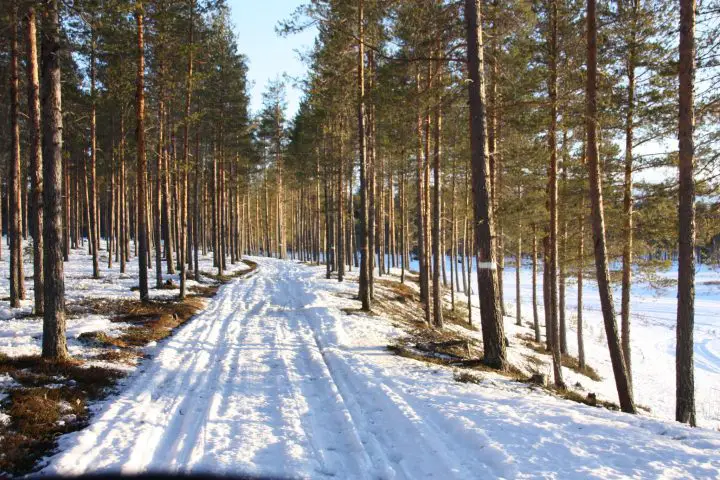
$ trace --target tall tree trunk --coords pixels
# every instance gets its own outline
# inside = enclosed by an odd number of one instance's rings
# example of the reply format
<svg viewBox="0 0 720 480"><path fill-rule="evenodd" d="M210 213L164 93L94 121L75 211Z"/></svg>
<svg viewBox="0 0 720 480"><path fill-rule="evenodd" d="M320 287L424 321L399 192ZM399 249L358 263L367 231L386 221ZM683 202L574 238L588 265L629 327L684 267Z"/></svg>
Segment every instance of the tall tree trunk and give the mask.
<svg viewBox="0 0 720 480"><path fill-rule="evenodd" d="M119 153L120 159L119 198L120 210L120 216L119 220L120 224L120 273L125 273L129 250L128 245L127 207L126 192L125 157L125 138L124 109L121 109L120 116L120 131L121 133Z"/></svg>
<svg viewBox="0 0 720 480"><path fill-rule="evenodd" d="M358 5L358 62L357 66L358 96L358 133L360 168L360 197L361 206L360 239L361 261L359 280L359 297L361 301L363 310L369 311L371 307L370 288L370 272L369 231L371 227L369 223L368 189L368 171L366 145L365 118L365 84L364 59L365 55L364 34L364 0L359 0Z"/></svg>
<svg viewBox="0 0 720 480"><path fill-rule="evenodd" d="M522 238L521 229L522 225L519 224L517 243L516 266L515 270L516 276L516 325L521 326L522 324L521 299L521 278L522 256Z"/></svg>
<svg viewBox="0 0 720 480"><path fill-rule="evenodd" d="M27 55L28 101L29 111L29 124L31 129L30 142L30 158L32 205L33 256L34 308L36 315L42 315L44 311L44 295L43 250L44 246L43 237L43 179L42 170L43 166L42 153L41 122L37 42L35 9L31 6L26 13Z"/></svg>
<svg viewBox="0 0 720 480"><path fill-rule="evenodd" d="M625 163L623 205L624 214L623 237L622 276L621 299L621 333L623 353L625 358L629 381L632 389L632 361L630 337L630 295L632 278L633 218L633 180L632 176L633 162L635 91L635 79L636 59L635 54L639 0L630 0L632 5L631 16L631 26L627 45L628 49L626 61L627 79L627 109L625 123Z"/></svg>
<svg viewBox="0 0 720 480"><path fill-rule="evenodd" d="M416 155L417 173L417 225L418 247L419 278L420 286L420 298L423 305L426 320L429 324L430 316L429 281L429 267L427 263L428 259L426 255L427 245L428 239L426 233L425 203L424 166L423 123L420 104L418 103L417 120L417 151ZM421 80L419 68L416 77L416 82L418 94L418 102L420 99L419 93L421 88L420 84Z"/></svg>
<svg viewBox="0 0 720 480"><path fill-rule="evenodd" d="M200 227L200 211L199 207L200 201L201 164L200 155L200 144L199 129L196 129L195 150L195 167L194 190L194 199L193 204L194 208L193 219L193 228L194 232L193 236L194 264L193 268L194 278L196 282L200 282L199 259L199 238L203 233Z"/></svg>
<svg viewBox="0 0 720 480"><path fill-rule="evenodd" d="M480 300L484 353L484 361L487 365L500 369L505 369L507 365L503 321L499 297L496 263L492 243L494 233L493 214L491 205L488 154L486 135L485 91L483 65L482 27L479 0L465 0L465 18L467 30L469 86L469 95L471 142L472 176L474 215L475 248L478 253L477 275Z"/></svg>
<svg viewBox="0 0 720 480"><path fill-rule="evenodd" d="M549 283L550 305L551 347L553 362L554 382L556 387L565 388L562 372L558 307L558 188L557 173L558 175L557 142L556 134L557 126L557 87L558 23L557 0L552 0L550 4L550 13L551 31L549 59L550 65L549 91L551 116L548 139L550 151L550 163L548 171L548 188L550 217L549 232L549 270L545 273Z"/></svg>
<svg viewBox="0 0 720 480"><path fill-rule="evenodd" d="M438 104L434 114L434 176L433 205L433 224L432 231L433 243L432 250L434 262L433 265L433 323L436 328L443 328L443 323L442 300L443 294L440 280L443 258L441 247L441 220L442 216L441 205L442 192L441 187L441 135L442 123L441 110Z"/></svg>
<svg viewBox="0 0 720 480"><path fill-rule="evenodd" d="M42 358L63 360L68 357L66 334L64 272L62 245L63 241L63 229L62 210L63 206L62 169L62 122L60 60L60 38L57 0L46 0L43 5L42 20L41 63L41 80L42 124L43 134L42 139L44 215L44 271L45 275Z"/></svg>
<svg viewBox="0 0 720 480"><path fill-rule="evenodd" d="M537 259L538 255L537 242L537 225L533 222L532 227L533 236L532 243L532 295L533 317L534 333L536 342L541 342L541 335L538 310L537 279Z"/></svg>
<svg viewBox="0 0 720 480"><path fill-rule="evenodd" d="M404 283L405 279L405 272L407 267L406 262L406 251L407 247L406 242L407 235L406 230L406 206L405 183L405 174L403 171L400 175L399 196L400 194L400 226L401 230L400 234L401 248L401 283Z"/></svg>
<svg viewBox="0 0 720 480"><path fill-rule="evenodd" d="M345 221L344 216L345 211L344 204L344 173L343 142L344 123L341 119L340 125L339 140L338 184L337 189L338 200L337 201L337 215L338 227L337 237L338 273L338 281L342 283L345 271L344 226Z"/></svg>
<svg viewBox="0 0 720 480"><path fill-rule="evenodd" d="M155 198L153 203L154 217L155 240L156 272L156 288L161 288L163 283L162 266L162 206L162 183L163 159L165 155L164 122L165 113L164 111L165 107L163 85L163 76L164 70L162 62L159 60L158 71L159 72L157 81L159 90L158 97L158 140L156 162L155 189Z"/></svg>
<svg viewBox="0 0 720 480"><path fill-rule="evenodd" d="M695 0L681 0L680 4L679 85L679 207L678 294L676 360L676 420L696 426L694 387L693 334L694 323L695 245L695 204L694 163L694 100L695 52Z"/></svg>
<svg viewBox="0 0 720 480"><path fill-rule="evenodd" d="M190 0L189 4L190 14L188 61L186 79L185 106L183 129L183 159L182 170L180 175L182 183L180 209L182 213L180 219L182 232L178 246L179 250L180 266L180 285L179 298L184 299L186 295L187 285L187 280L186 276L188 251L186 237L189 219L187 204L188 176L187 174L189 167L189 126L191 109L193 64L194 28L195 0Z"/></svg>
<svg viewBox="0 0 720 480"><path fill-rule="evenodd" d="M602 186L598 154L597 123L597 35L596 0L587 0L587 97L586 120L587 142L587 164L590 180L590 193L592 208L592 224L597 280L608 345L621 408L625 413L636 413L623 353L620 344L613 300L610 287L605 232Z"/></svg>
<svg viewBox="0 0 720 480"><path fill-rule="evenodd" d="M89 208L89 238L91 246L93 273L93 278L100 278L99 265L98 210L97 199L97 178L96 174L97 152L96 117L96 78L95 29L94 24L91 28L91 47L90 70L90 91L91 101L90 124L90 149Z"/></svg>
<svg viewBox="0 0 720 480"><path fill-rule="evenodd" d="M577 333L578 355L578 365L581 371L586 367L585 359L585 354L583 330L583 309L584 255L584 237L585 215L585 205L584 196L581 196L580 213L578 216L578 232L579 237L578 248L578 261L577 284Z"/></svg>
<svg viewBox="0 0 720 480"><path fill-rule="evenodd" d="M25 299L24 285L22 239L21 185L22 180L20 151L19 100L18 53L18 28L17 5L13 4L10 19L10 39L11 47L10 70L10 132L12 142L10 164L10 187L8 193L8 199L9 213L8 217L10 250L10 306L17 309L20 305L20 300Z"/></svg>
<svg viewBox="0 0 720 480"><path fill-rule="evenodd" d="M138 246L139 276L139 290L141 302L149 302L147 263L148 247L146 205L147 196L146 191L146 161L144 121L145 111L144 73L145 67L144 40L144 21L143 6L141 1L137 1L135 7L135 13L137 28L137 50L138 58L136 88L136 133L137 155L137 193L136 197L137 211L136 235Z"/></svg>

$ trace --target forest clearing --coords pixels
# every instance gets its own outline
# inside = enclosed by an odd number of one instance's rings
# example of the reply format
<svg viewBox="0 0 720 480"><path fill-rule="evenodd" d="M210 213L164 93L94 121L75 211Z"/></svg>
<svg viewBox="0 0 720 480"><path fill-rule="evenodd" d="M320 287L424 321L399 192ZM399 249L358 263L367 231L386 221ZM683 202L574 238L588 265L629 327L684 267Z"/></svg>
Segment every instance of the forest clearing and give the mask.
<svg viewBox="0 0 720 480"><path fill-rule="evenodd" d="M260 4L244 0L0 0L0 161L0 477L162 474L214 474L242 478L720 478L720 29L719 0L505 0L281 0Z"/></svg>

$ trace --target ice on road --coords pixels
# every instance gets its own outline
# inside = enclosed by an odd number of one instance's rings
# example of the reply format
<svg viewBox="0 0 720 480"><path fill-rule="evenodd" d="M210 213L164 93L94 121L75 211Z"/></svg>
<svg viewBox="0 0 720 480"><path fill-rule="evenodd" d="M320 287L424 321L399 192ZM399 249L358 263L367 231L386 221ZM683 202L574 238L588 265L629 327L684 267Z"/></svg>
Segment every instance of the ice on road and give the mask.
<svg viewBox="0 0 720 480"><path fill-rule="evenodd" d="M88 472L214 472L297 478L417 478L618 477L628 475L643 477L716 478L720 473L720 434L643 417L620 414L560 400L495 376L477 386L454 382L451 371L390 355L384 347L397 332L388 319L345 314L340 308L358 305L337 293L347 293L354 287L323 279L321 269L278 260L254 258L260 267L247 277L223 286L206 310L162 344L155 358L144 363L119 393L102 404L89 427L60 439L60 453L50 459L44 473L77 474Z"/></svg>

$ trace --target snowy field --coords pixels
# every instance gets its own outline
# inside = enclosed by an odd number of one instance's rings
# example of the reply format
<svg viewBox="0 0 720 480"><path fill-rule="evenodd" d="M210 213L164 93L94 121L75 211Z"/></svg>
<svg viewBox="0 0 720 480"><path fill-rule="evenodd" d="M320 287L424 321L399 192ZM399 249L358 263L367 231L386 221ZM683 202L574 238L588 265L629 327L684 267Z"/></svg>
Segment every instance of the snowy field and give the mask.
<svg viewBox="0 0 720 480"><path fill-rule="evenodd" d="M675 366L676 286L662 287L654 286L635 280L631 286L631 339L634 392L636 403L651 409L652 415L672 421L675 417ZM698 264L696 276L695 328L694 335L696 405L698 422L702 426L720 431L720 271ZM617 395L605 335L604 327L596 283L585 277L583 292L584 339L587 363L598 371L603 378L602 382L578 379L584 385L605 399L617 402ZM507 258L503 277L506 315L505 324L508 338L512 339L516 332L514 324L516 289L514 259ZM567 278L566 295L566 312L568 348L571 355L577 356L577 290L576 277ZM524 325L532 322L532 273L530 263L525 261L521 274L521 306ZM544 340L544 311L542 297L542 269L538 273L538 308L542 332ZM479 319L477 292L477 279L473 271L472 279L473 289L474 319ZM659 277L674 281L678 278L676 267L664 272L659 272ZM619 322L620 287L614 288L614 299ZM575 382L575 374L566 369L566 375ZM461 294L457 301L466 303L466 297ZM446 265L449 283L450 265L449 258ZM552 369L548 366L546 373L552 377ZM411 268L416 269L418 264L411 261Z"/></svg>
<svg viewBox="0 0 720 480"><path fill-rule="evenodd" d="M356 284L324 280L324 268L255 257L260 266L256 272L222 287L205 311L169 338L152 361L146 363L130 377L125 391L103 403L89 428L60 438L62 453L52 458L44 473L76 474L91 471L155 471L240 473L297 478L530 478L614 478L633 476L640 478L717 478L720 473L720 432L686 427L677 423L607 411L559 399L493 374L484 374L482 384L456 383L451 369L394 356L385 347L402 333L387 318L345 314L341 309L358 305L347 298L355 292Z"/></svg>
<svg viewBox="0 0 720 480"><path fill-rule="evenodd" d="M645 283L633 282L631 293L631 339L634 398L638 404L649 407L654 415L671 420L675 418L675 387L676 287L654 288ZM706 266L699 266L696 278L696 289L694 347L696 402L698 422L702 426L720 430L720 271L715 271ZM617 396L608 351L596 282L585 279L583 291L584 340L587 362L599 371L605 380L598 386L598 392L608 399L616 400ZM566 286L566 317L568 325L568 348L571 355L577 356L577 283L573 281ZM531 270L525 267L521 272L521 299L524 322L532 322L531 302L532 298ZM504 278L506 313L515 316L515 272L513 268L506 268ZM620 287L614 291L619 323ZM670 279L677 279L676 269L661 274ZM541 296L539 308L541 323L544 323Z"/></svg>

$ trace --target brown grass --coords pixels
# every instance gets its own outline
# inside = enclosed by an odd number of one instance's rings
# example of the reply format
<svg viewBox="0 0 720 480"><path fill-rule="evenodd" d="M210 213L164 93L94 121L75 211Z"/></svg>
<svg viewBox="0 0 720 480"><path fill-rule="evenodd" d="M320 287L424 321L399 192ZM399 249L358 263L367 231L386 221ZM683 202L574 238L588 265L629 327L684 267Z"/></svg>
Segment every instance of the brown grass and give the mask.
<svg viewBox="0 0 720 480"><path fill-rule="evenodd" d="M600 381L603 379L596 370L587 364L581 369L577 358L569 355L561 355L561 361L562 365L595 381ZM517 334L517 337L521 340L524 345L539 354L550 356L550 352L546 350L546 345L543 343L536 342L532 336L524 334Z"/></svg>
<svg viewBox="0 0 720 480"><path fill-rule="evenodd" d="M216 294L219 289L219 285L197 285L189 288L190 295L206 298L211 298Z"/></svg>
<svg viewBox="0 0 720 480"><path fill-rule="evenodd" d="M134 365L139 358L143 357L142 353L133 349L109 349L89 358L92 360L105 361L115 363L122 363L130 365Z"/></svg>
<svg viewBox="0 0 720 480"><path fill-rule="evenodd" d="M469 330L474 331L479 331L477 327L468 323L468 310L466 306L456 302L455 308L454 310L447 308L443 308L443 318L446 323L457 325Z"/></svg>
<svg viewBox="0 0 720 480"><path fill-rule="evenodd" d="M469 383L478 384L482 383L482 378L478 375L469 372L463 371L455 371L453 377L456 382L465 383Z"/></svg>
<svg viewBox="0 0 720 480"><path fill-rule="evenodd" d="M0 359L0 372L10 375L21 386L7 390L9 398L5 400L4 410L12 417L11 425L0 427L0 477L3 473L18 475L30 472L37 461L49 453L55 447L55 440L58 435L79 429L86 424L89 414L86 408L87 401L100 398L107 394L121 375L118 371L94 366L86 367L82 362L75 360L56 362L44 360L38 356L27 356L11 358L3 355Z"/></svg>
<svg viewBox="0 0 720 480"><path fill-rule="evenodd" d="M576 391L569 389L559 389L553 386L549 386L548 389L555 393L558 396L565 399L586 405L605 408L609 410L618 411L620 410L619 406L615 403L598 399L597 399L590 394L584 395Z"/></svg>

